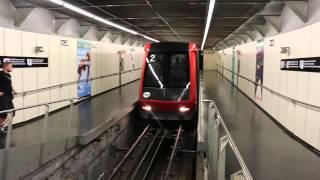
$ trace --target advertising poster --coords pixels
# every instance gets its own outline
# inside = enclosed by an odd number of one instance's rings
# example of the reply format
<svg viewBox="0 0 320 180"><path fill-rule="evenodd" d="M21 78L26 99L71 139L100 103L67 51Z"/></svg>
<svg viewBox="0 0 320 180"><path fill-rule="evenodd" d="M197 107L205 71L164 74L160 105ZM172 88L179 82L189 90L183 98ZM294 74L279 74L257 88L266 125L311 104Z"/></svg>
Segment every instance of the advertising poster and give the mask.
<svg viewBox="0 0 320 180"><path fill-rule="evenodd" d="M236 56L235 49L233 46L232 53L232 72L235 72L232 74L232 84L235 84L235 74L234 73L236 73L235 66Z"/></svg>
<svg viewBox="0 0 320 180"><path fill-rule="evenodd" d="M259 40L257 43L256 60L256 75L255 82L256 82L255 86L255 90L254 95L255 99L260 100L262 100L263 94L263 89L262 87L263 83L263 79L264 61L264 40Z"/></svg>
<svg viewBox="0 0 320 180"><path fill-rule="evenodd" d="M77 63L78 67L77 67L78 87L78 97L82 97L89 96L91 95L91 91L90 72L91 56L90 54L91 50L91 46L90 42L86 41L78 41L77 50Z"/></svg>
<svg viewBox="0 0 320 180"><path fill-rule="evenodd" d="M135 50L136 49L132 48L130 50L130 57L132 65L132 69L136 68L135 67L134 58Z"/></svg>
<svg viewBox="0 0 320 180"><path fill-rule="evenodd" d="M124 70L124 65L126 64L124 64L126 52L125 50L120 50L118 51L119 59L119 74L120 72L119 80L119 84L122 85L122 76L121 74Z"/></svg>

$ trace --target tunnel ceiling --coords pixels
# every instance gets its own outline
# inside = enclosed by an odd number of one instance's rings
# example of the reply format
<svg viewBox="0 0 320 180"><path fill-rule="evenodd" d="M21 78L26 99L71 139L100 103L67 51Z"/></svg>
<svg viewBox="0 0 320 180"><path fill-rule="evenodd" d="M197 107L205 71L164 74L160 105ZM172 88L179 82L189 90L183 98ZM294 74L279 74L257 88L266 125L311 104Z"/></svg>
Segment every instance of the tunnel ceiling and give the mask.
<svg viewBox="0 0 320 180"><path fill-rule="evenodd" d="M64 0L66 1L112 21L130 28L146 35L153 37L162 41L174 41L195 42L200 46L202 41L209 0ZM217 43L222 40L253 16L267 4L271 0L216 0L216 4L210 29L207 40L206 47L212 47ZM96 24L97 22L75 13L69 12L65 9L44 1L45 0L28 0L45 8L50 8L61 13L71 16L84 21L91 22ZM113 29L102 24L98 25L100 30L111 30Z"/></svg>

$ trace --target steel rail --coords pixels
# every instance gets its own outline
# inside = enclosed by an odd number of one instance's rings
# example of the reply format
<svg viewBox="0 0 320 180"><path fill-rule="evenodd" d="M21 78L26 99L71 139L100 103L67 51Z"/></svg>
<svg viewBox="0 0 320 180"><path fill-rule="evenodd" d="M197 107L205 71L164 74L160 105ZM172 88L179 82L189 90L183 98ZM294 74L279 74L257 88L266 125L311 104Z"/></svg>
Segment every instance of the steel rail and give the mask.
<svg viewBox="0 0 320 180"><path fill-rule="evenodd" d="M169 176L173 160L176 154L177 150L178 143L181 135L182 129L182 125L180 125L178 131L175 142L173 148L173 150L172 150L168 165L166 170L164 180L168 180L169 178Z"/></svg>
<svg viewBox="0 0 320 180"><path fill-rule="evenodd" d="M143 156L134 172L130 179L133 180L134 180L137 174L140 169L142 164L145 160L150 151L154 144L160 133L160 130L158 130L155 136L152 140L148 148Z"/></svg>
<svg viewBox="0 0 320 180"><path fill-rule="evenodd" d="M141 179L144 180L147 178L147 177L153 164L157 154L158 154L158 152L167 133L166 130L163 134L163 136L162 136L160 141L152 158L150 162L143 178Z"/></svg>
<svg viewBox="0 0 320 180"><path fill-rule="evenodd" d="M114 179L113 178L116 174L123 164L128 158L136 147L140 142L146 133L147 133L151 126L151 124L149 124L143 131L139 136L138 138L131 147L130 149L121 160L113 170L111 174L108 178L108 180Z"/></svg>
<svg viewBox="0 0 320 180"><path fill-rule="evenodd" d="M252 80L246 77L241 75L238 73L236 73L231 70L220 65L217 66L222 68L222 69L226 70L231 73L236 75L241 78L248 81L257 86L259 86L273 94L277 95L277 96L282 98L294 104L300 105L309 109L314 110L319 112L320 110L320 106L318 106L311 104L298 100L291 98L275 91L263 85L259 84ZM218 73L222 74L221 72Z"/></svg>
<svg viewBox="0 0 320 180"><path fill-rule="evenodd" d="M214 103L214 109L215 107L217 114L218 112L218 118L226 134L226 136L230 145L243 171L244 176L246 177L246 180L253 180L252 176L245 162L234 141L221 115L218 108L217 109L216 103L212 100L213 105Z"/></svg>

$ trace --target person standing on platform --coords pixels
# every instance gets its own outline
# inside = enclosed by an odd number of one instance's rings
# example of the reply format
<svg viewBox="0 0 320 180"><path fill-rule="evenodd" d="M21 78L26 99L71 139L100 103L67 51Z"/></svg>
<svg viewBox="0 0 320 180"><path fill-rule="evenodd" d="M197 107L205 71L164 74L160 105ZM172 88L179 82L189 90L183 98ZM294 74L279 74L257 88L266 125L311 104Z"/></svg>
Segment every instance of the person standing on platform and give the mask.
<svg viewBox="0 0 320 180"><path fill-rule="evenodd" d="M13 67L12 63L8 62L4 62L2 65L2 71L0 71L0 111L2 111L10 109L14 109L13 99L16 92L13 87L10 73L13 69ZM0 131L1 133L5 133L4 127L5 127L7 118L8 120L9 113L0 113ZM12 114L14 117L14 112Z"/></svg>

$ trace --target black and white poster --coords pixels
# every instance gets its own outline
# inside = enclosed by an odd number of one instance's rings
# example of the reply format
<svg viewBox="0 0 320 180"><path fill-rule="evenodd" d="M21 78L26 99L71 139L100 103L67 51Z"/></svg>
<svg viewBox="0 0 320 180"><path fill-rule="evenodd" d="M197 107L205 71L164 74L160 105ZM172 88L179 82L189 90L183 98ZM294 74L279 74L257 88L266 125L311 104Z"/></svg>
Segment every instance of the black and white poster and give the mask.
<svg viewBox="0 0 320 180"><path fill-rule="evenodd" d="M3 63L7 62L11 62L15 68L27 68L44 67L48 67L48 58L38 57L24 57L6 56L0 56L0 65L1 67Z"/></svg>
<svg viewBox="0 0 320 180"><path fill-rule="evenodd" d="M294 71L313 72L320 72L320 57L312 57L310 58L305 58L289 59L285 59L281 60L280 70L290 71Z"/></svg>

